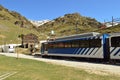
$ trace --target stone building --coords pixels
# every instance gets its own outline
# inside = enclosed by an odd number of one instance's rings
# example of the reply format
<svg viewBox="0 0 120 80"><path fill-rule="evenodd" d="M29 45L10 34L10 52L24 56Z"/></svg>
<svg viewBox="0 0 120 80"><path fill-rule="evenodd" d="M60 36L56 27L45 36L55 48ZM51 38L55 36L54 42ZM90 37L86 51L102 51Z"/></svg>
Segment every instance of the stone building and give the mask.
<svg viewBox="0 0 120 80"><path fill-rule="evenodd" d="M24 35L23 38L23 44L25 48L29 48L31 45L34 46L38 45L39 43L38 36L34 35L36 34L31 33L30 34Z"/></svg>

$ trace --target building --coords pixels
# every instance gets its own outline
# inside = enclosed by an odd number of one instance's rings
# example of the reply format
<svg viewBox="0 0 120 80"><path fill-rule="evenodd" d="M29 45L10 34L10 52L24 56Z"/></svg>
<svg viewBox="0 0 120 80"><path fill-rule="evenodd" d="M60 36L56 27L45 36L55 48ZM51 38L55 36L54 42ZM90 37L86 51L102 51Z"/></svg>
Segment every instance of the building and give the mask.
<svg viewBox="0 0 120 80"><path fill-rule="evenodd" d="M38 36L34 35L36 34L31 33L30 34L24 35L23 38L23 44L25 48L29 48L31 45L34 46L38 45L39 41L38 40Z"/></svg>

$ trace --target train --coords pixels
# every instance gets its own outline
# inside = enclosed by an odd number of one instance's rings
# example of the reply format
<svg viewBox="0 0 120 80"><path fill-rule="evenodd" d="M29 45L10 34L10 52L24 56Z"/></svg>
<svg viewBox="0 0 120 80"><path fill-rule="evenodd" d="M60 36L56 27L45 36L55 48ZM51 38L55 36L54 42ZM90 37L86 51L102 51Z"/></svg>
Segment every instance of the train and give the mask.
<svg viewBox="0 0 120 80"><path fill-rule="evenodd" d="M51 40L49 40L45 42L42 43L41 50L41 55L44 56L50 56L67 57L72 57L82 59L96 60L100 60L106 62L120 62L120 33L102 34L95 32L89 32L91 33L86 33L73 35L69 36L61 37Z"/></svg>

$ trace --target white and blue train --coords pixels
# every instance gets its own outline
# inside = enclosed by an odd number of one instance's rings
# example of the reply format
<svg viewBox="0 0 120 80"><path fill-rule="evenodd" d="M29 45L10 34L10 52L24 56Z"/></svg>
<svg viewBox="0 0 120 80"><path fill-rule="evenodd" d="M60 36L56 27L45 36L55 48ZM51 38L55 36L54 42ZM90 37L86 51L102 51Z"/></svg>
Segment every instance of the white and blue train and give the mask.
<svg viewBox="0 0 120 80"><path fill-rule="evenodd" d="M50 41L49 41L42 43L41 50L42 55L41 53L41 55L48 56L57 56L70 57L74 57L90 59L97 59L105 61L120 61L120 33L108 34L103 34L101 35L100 33L92 32L90 33L79 34L75 35L69 36L58 38L54 39L56 40Z"/></svg>

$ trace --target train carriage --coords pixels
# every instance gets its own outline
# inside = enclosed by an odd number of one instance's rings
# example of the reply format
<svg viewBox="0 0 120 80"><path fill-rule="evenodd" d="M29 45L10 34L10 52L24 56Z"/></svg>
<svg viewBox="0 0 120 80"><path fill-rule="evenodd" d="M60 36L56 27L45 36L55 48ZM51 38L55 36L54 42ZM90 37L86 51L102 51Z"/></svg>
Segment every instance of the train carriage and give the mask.
<svg viewBox="0 0 120 80"><path fill-rule="evenodd" d="M120 61L120 33L113 33L115 34L111 34L110 39L109 37L110 50L110 59L113 60Z"/></svg>
<svg viewBox="0 0 120 80"><path fill-rule="evenodd" d="M106 34L102 35L101 35L97 33L86 33L88 34L83 34L71 36L63 37L64 38L59 38L53 41L49 41L43 44L45 49L44 48L43 55L54 56L60 56L73 57L86 58L103 59L107 61L109 60L110 56L108 55L109 51L109 47L107 46L110 45L105 42L109 42L109 38L108 40L109 35Z"/></svg>

